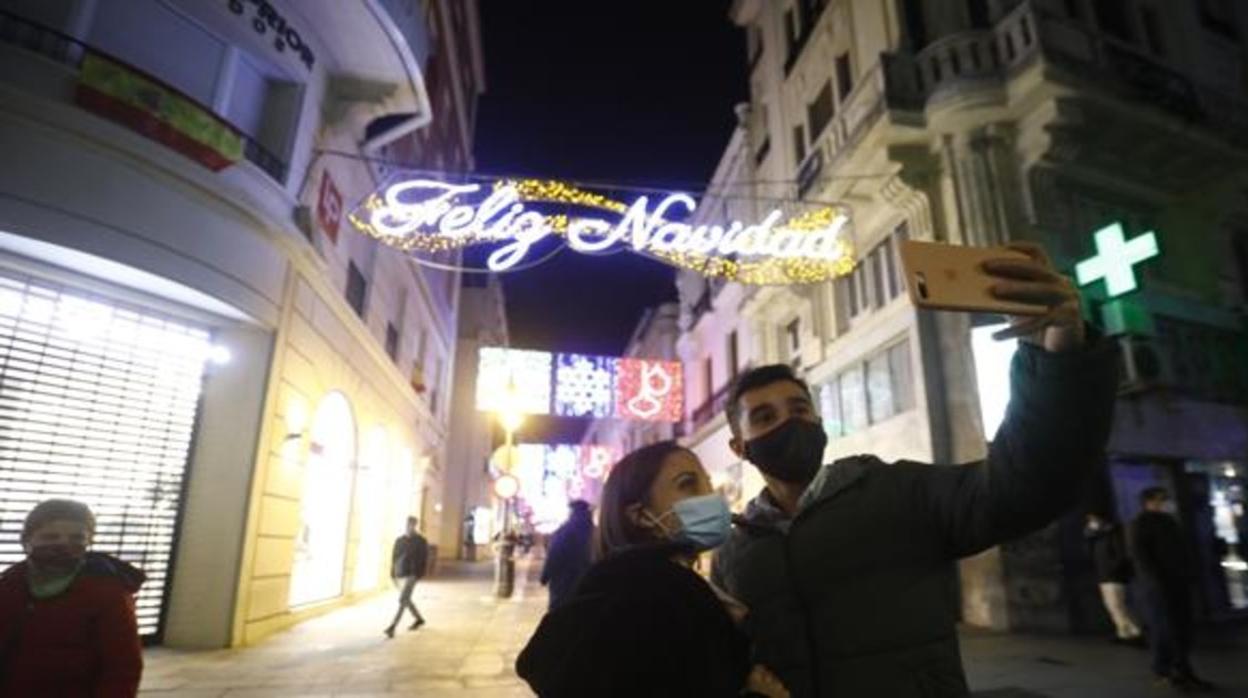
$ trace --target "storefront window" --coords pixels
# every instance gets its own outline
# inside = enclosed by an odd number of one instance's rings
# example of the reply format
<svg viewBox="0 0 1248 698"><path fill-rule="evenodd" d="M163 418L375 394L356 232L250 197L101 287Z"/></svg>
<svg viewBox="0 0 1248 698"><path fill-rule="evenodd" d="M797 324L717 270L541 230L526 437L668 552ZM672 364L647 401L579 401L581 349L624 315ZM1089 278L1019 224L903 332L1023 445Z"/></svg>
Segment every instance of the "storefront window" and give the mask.
<svg viewBox="0 0 1248 698"><path fill-rule="evenodd" d="M354 419L347 399L340 392L332 392L325 397L317 409L311 431L308 456L305 462L299 534L296 538L289 601L292 607L326 600L342 594L346 555L352 485L352 467L356 452Z"/></svg>

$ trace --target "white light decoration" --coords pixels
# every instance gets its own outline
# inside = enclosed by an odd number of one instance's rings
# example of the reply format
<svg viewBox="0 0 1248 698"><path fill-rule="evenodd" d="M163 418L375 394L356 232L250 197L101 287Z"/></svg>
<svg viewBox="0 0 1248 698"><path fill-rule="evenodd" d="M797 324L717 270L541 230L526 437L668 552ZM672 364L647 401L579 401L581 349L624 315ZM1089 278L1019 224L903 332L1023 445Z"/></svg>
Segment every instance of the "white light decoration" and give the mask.
<svg viewBox="0 0 1248 698"><path fill-rule="evenodd" d="M561 233L574 251L598 254L619 246L689 269L746 283L811 283L850 273L853 267L853 251L843 233L850 220L844 208L825 207L785 220L781 209L772 209L755 223L727 219L720 224L691 224L682 222L697 210L698 203L686 193L673 193L654 201L644 194L626 205L558 182L541 180L498 180L487 186L480 183L453 184L427 178L399 180L369 197L349 218L359 230L401 249L446 250L481 243L498 244L485 261L489 271L510 271L526 260L537 243L550 236ZM551 215L528 208L527 203L560 204L562 213ZM590 209L579 216L566 212L570 208Z"/></svg>
<svg viewBox="0 0 1248 698"><path fill-rule="evenodd" d="M556 358L555 413L560 416L604 418L612 415L614 404L615 372L616 359L608 357L590 356L575 354L558 354Z"/></svg>
<svg viewBox="0 0 1248 698"><path fill-rule="evenodd" d="M550 413L552 356L549 352L518 350L494 347L485 347L480 349L477 382L477 410L497 412L513 409L523 414L545 415ZM514 384L514 405L507 404L509 390Z"/></svg>

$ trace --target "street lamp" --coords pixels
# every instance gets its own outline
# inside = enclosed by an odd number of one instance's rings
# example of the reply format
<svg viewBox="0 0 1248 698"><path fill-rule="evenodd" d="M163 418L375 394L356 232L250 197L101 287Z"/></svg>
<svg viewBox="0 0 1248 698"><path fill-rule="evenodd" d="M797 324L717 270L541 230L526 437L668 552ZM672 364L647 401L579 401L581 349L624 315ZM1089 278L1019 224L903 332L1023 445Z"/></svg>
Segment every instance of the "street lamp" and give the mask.
<svg viewBox="0 0 1248 698"><path fill-rule="evenodd" d="M514 375L512 375L501 398L497 416L505 434L503 467L504 473L495 482L495 493L503 502L503 522L498 553L496 558L495 593L498 598L510 598L514 589L515 563L514 559L515 543L511 536L511 511L515 497L518 493L518 483L514 476L514 436L524 419L520 404L520 397L516 389Z"/></svg>

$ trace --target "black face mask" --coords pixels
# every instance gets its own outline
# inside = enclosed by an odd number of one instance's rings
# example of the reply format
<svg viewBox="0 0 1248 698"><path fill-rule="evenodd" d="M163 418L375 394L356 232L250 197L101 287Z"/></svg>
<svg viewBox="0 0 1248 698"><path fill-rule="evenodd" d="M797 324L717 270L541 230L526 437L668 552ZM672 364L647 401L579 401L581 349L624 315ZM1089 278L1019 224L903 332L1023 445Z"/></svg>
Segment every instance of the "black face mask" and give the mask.
<svg viewBox="0 0 1248 698"><path fill-rule="evenodd" d="M824 451L828 441L827 436L820 424L795 417L768 433L744 443L745 457L765 474L788 483L803 484L810 482L821 467Z"/></svg>

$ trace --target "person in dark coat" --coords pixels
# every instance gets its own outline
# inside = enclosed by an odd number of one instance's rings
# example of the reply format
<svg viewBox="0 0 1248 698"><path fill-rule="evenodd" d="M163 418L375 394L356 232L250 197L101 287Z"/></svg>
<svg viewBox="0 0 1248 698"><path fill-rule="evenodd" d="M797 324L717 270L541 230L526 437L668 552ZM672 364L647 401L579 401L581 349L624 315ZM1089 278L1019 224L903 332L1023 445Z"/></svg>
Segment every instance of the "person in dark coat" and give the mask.
<svg viewBox="0 0 1248 698"><path fill-rule="evenodd" d="M739 696L747 688L761 695L784 698L789 695L766 669L751 666L748 640L736 625L740 607L717 594L692 568L698 553L719 544L728 535L731 514L723 497L713 492L708 476L694 454L672 442L663 442L632 451L613 468L602 491L600 525L595 544L598 559L566 602L547 614L517 659L515 670L541 698L688 698L725 698Z"/></svg>
<svg viewBox="0 0 1248 698"><path fill-rule="evenodd" d="M1088 542L1104 606L1115 626L1116 639L1121 642L1136 644L1142 642L1142 634L1131 613L1126 600L1126 586L1131 580L1133 569L1120 526L1093 512L1086 515L1084 534Z"/></svg>
<svg viewBox="0 0 1248 698"><path fill-rule="evenodd" d="M1078 295L1071 283L1056 273L1037 246L1015 245L1032 259L988 261L984 270L997 277L996 296L1049 306L1048 315L1018 319L997 338L1022 337L1011 367L1011 401L984 461L961 466L931 465L905 461L889 464L867 454L822 465L827 439L808 386L785 365L764 366L744 373L732 389L726 407L733 451L760 469L767 486L749 505L729 541L716 552L711 581L749 608L748 624L758 660L770 668L797 698L868 696L941 698L969 696L956 631L956 561L1045 526L1074 504L1085 481L1103 457L1118 383L1115 344L1085 337ZM931 400L966 400L966 396L928 395Z"/></svg>
<svg viewBox="0 0 1248 698"><path fill-rule="evenodd" d="M418 518L408 516L406 533L395 540L392 552L392 563L391 576L397 586L401 586L398 609L392 623L386 628L385 634L392 639L405 610L409 610L415 619L409 630L416 630L426 622L411 598L417 581L424 576L428 562L428 541L418 533Z"/></svg>
<svg viewBox="0 0 1248 698"><path fill-rule="evenodd" d="M550 541L540 580L541 584L549 588L549 610L553 610L560 606L570 595L577 583L589 568L591 562L594 527L588 503L583 500L575 500L569 503L569 519L554 532Z"/></svg>
<svg viewBox="0 0 1248 698"><path fill-rule="evenodd" d="M143 664L133 598L145 579L144 573L127 563L103 553L89 552L95 528L95 517L86 505L70 500L48 500L36 506L27 516L20 539L28 557L0 574L0 696L52 696L104 698L131 698L137 695Z"/></svg>
<svg viewBox="0 0 1248 698"><path fill-rule="evenodd" d="M1132 522L1130 534L1131 551L1140 579L1140 586L1149 624L1149 637L1152 650L1152 669L1159 683L1180 689L1195 688L1209 690L1213 685L1198 677L1193 670L1189 659L1193 630L1191 588L1196 576L1187 541L1178 520L1172 514L1169 493L1162 487L1149 487L1141 493L1142 510Z"/></svg>

